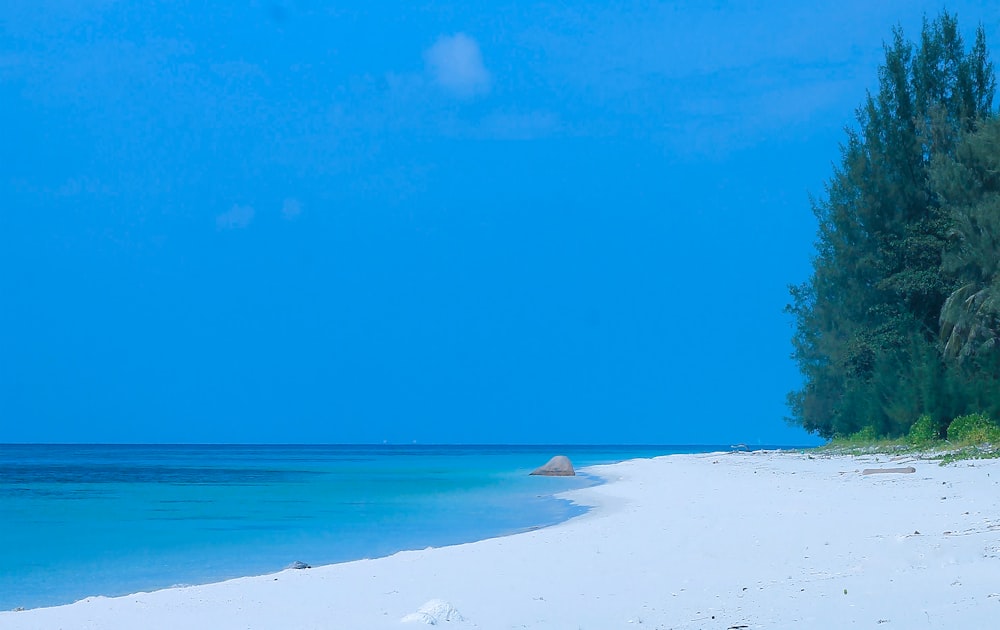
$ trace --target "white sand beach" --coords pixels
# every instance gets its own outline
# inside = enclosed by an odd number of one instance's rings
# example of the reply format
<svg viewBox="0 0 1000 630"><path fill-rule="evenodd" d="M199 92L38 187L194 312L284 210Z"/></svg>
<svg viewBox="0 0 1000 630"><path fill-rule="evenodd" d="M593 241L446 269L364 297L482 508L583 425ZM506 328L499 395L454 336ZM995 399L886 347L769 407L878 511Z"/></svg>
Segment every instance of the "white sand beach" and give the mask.
<svg viewBox="0 0 1000 630"><path fill-rule="evenodd" d="M724 453L668 456L588 469L608 479L605 485L569 493L569 498L595 508L587 515L550 528L458 546L399 553L394 556L117 598L96 597L54 608L0 613L0 628L65 629L416 629L430 622L444 628L609 630L616 628L705 629L810 628L994 628L1000 615L1000 460L967 461L949 465L909 458L825 456L796 453ZM914 466L913 474L860 474L865 468Z"/></svg>

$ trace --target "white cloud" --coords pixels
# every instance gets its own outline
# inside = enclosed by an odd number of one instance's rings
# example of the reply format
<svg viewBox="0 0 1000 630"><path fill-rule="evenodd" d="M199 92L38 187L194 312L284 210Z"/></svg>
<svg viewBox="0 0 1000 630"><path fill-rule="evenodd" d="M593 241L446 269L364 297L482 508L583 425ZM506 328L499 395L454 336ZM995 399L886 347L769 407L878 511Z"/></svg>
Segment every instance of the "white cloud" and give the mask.
<svg viewBox="0 0 1000 630"><path fill-rule="evenodd" d="M287 220L294 220L301 214L302 210L301 204L297 199L291 198L286 198L283 203L281 210L282 217Z"/></svg>
<svg viewBox="0 0 1000 630"><path fill-rule="evenodd" d="M251 223L255 215L255 210L250 206L246 206L234 205L230 210L221 214L216 217L216 225L218 230L244 229Z"/></svg>
<svg viewBox="0 0 1000 630"><path fill-rule="evenodd" d="M475 39L463 33L458 33L451 36L442 36L425 52L424 57L428 73L436 84L453 95L462 98L468 98L488 93L492 82L491 74L485 67L479 46Z"/></svg>

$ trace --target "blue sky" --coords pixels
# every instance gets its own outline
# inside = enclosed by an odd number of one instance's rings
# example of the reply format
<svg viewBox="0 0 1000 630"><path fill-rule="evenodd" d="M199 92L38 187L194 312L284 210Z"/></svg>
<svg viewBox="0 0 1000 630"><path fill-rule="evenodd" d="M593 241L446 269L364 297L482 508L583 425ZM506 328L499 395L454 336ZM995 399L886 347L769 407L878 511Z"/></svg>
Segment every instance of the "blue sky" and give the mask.
<svg viewBox="0 0 1000 630"><path fill-rule="evenodd" d="M931 2L793 2L559 3L243 1L208 10L203 3L99 0L5 0L0 15L0 442L159 442L808 443L809 436L785 424L785 394L800 382L790 354L786 287L807 277L815 228L807 196L821 194L854 109L875 84L882 43L896 23L916 37L923 14L936 15L942 5ZM994 47L1000 39L991 3L950 2L968 38L981 20Z"/></svg>

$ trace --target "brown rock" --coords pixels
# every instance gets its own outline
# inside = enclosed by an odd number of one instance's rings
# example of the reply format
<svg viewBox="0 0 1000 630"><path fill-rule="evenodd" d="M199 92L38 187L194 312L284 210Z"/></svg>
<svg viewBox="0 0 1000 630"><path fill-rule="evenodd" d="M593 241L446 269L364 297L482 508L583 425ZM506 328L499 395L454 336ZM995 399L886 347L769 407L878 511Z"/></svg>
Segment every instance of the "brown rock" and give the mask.
<svg viewBox="0 0 1000 630"><path fill-rule="evenodd" d="M530 473L531 475L552 476L575 476L575 472L571 462L567 456L558 455L550 459L546 464Z"/></svg>

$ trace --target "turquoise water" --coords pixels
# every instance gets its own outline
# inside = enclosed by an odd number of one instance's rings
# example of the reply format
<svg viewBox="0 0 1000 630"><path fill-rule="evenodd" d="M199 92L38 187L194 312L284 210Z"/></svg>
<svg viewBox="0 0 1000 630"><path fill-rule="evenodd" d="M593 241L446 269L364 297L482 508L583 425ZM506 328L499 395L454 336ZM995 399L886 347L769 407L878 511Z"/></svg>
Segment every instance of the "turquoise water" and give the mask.
<svg viewBox="0 0 1000 630"><path fill-rule="evenodd" d="M314 565L388 555L397 551L466 542L554 524L585 511L581 508L552 494L600 482L587 475L570 478L530 477L526 474L555 454L567 454L578 466L672 453L717 450L724 447L494 446L154 446L0 445L0 609L57 605L93 595L114 595L278 571L297 559Z"/></svg>

